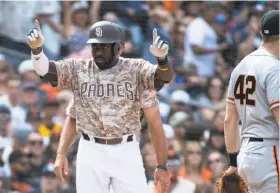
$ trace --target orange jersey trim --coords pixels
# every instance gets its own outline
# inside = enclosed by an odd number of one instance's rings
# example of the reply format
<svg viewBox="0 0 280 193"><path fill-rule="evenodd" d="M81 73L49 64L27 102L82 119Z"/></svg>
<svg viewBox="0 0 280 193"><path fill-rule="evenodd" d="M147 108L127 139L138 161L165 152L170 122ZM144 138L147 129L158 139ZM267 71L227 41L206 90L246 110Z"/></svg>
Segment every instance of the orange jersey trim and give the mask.
<svg viewBox="0 0 280 193"><path fill-rule="evenodd" d="M280 184L279 179L280 181L279 172L280 172L279 169L279 165L277 155L277 151L276 146L273 146L273 152L275 164L276 168L277 176L278 192L280 192L280 185L279 182Z"/></svg>
<svg viewBox="0 0 280 193"><path fill-rule="evenodd" d="M234 101L235 101L235 99L231 97L227 97L227 99Z"/></svg>
<svg viewBox="0 0 280 193"><path fill-rule="evenodd" d="M270 107L272 107L274 105L279 103L280 101L276 101L272 103L271 102Z"/></svg>

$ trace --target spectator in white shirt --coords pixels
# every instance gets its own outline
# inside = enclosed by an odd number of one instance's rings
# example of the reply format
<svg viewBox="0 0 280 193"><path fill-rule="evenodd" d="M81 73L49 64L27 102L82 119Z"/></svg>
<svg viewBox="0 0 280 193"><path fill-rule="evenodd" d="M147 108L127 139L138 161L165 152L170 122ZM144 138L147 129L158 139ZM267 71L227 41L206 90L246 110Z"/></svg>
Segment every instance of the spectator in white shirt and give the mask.
<svg viewBox="0 0 280 193"><path fill-rule="evenodd" d="M215 67L217 51L218 52L228 47L226 44L217 45L217 37L216 33L214 29L211 25L215 22L216 16L218 13L218 4L211 2L204 2L202 14L202 17L198 17L195 19L187 26L185 34L185 47L184 64L192 64L196 65L198 76L208 78L214 76L215 72Z"/></svg>
<svg viewBox="0 0 280 193"><path fill-rule="evenodd" d="M14 75L7 78L5 86L6 86L7 93L1 96L0 99L0 104L7 106L11 112L11 120L13 125L19 125L25 122L26 116L26 111L20 106L21 100L20 102L21 92L21 88L22 82L19 76Z"/></svg>

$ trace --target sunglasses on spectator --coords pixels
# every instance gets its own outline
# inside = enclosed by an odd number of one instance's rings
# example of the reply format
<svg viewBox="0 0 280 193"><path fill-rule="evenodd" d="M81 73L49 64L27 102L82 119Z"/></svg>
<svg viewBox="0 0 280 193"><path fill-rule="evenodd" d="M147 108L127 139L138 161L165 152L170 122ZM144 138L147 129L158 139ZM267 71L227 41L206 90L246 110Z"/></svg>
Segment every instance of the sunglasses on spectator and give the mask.
<svg viewBox="0 0 280 193"><path fill-rule="evenodd" d="M32 145L37 145L35 144L43 145L43 141L41 140L29 140L28 143Z"/></svg>
<svg viewBox="0 0 280 193"><path fill-rule="evenodd" d="M189 155L194 155L192 154L200 155L203 153L200 151L196 151L188 150L187 153Z"/></svg>
<svg viewBox="0 0 280 193"><path fill-rule="evenodd" d="M209 160L208 161L210 165L214 163L220 163L221 161L221 159L217 158L219 159Z"/></svg>

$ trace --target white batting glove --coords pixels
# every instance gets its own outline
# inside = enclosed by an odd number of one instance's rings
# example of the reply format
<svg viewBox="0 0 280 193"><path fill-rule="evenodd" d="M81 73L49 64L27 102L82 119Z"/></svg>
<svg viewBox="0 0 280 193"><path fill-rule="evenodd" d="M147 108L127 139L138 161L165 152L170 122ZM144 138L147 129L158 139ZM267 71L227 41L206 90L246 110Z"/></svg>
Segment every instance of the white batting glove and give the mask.
<svg viewBox="0 0 280 193"><path fill-rule="evenodd" d="M153 31L153 45L150 46L150 52L155 56L160 58L165 57L168 53L169 47L167 42L163 40L162 40L160 36L158 36L156 27Z"/></svg>
<svg viewBox="0 0 280 193"><path fill-rule="evenodd" d="M38 21L39 20L35 20L34 25L35 25L35 29L34 27L27 35L27 40L29 45L31 49L36 49L43 46L43 43L45 39L44 38L41 32L40 25Z"/></svg>

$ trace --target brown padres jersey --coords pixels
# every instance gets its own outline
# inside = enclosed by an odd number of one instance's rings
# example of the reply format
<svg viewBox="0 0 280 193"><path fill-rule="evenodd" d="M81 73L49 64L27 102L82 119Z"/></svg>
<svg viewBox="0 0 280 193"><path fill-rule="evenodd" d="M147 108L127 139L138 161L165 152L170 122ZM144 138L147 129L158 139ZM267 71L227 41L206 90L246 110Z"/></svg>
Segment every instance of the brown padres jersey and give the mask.
<svg viewBox="0 0 280 193"><path fill-rule="evenodd" d="M83 132L92 136L101 137L120 137L127 134L136 134L141 130L140 115L140 109L158 105L158 101L154 87L154 77L157 66L150 63L142 59L130 59L120 57L118 63L110 69L100 70L96 65L93 60L71 59L54 62L57 69L58 83L58 88L69 89L73 91L74 97L67 109L67 115L76 119L76 127L78 132Z"/></svg>

